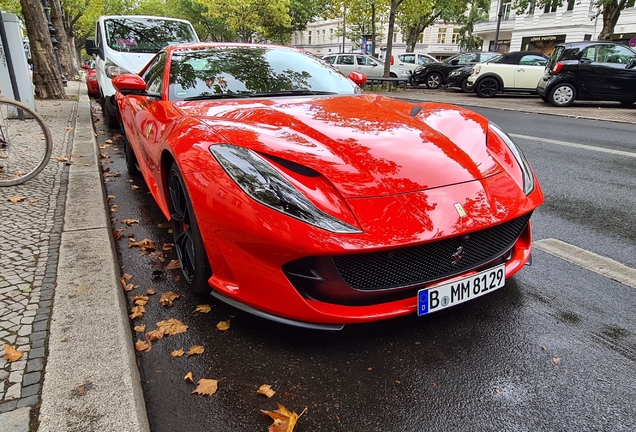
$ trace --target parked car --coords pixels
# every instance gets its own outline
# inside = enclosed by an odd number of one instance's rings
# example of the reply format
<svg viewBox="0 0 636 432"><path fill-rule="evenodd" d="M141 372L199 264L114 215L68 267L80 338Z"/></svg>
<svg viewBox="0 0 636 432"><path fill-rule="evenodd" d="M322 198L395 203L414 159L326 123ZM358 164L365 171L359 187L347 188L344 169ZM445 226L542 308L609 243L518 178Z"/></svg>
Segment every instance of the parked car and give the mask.
<svg viewBox="0 0 636 432"><path fill-rule="evenodd" d="M400 54L396 56L391 56L391 65L395 65L406 69L412 72L419 66L428 64L433 63L438 63L438 60L431 56L427 54L421 53L407 53L403 54Z"/></svg>
<svg viewBox="0 0 636 432"><path fill-rule="evenodd" d="M537 84L543 75L549 57L539 52L524 51L508 52L493 58L484 63L480 63L474 66L472 75L467 79L467 87L473 89L479 97L492 97L501 92L523 92L536 93Z"/></svg>
<svg viewBox="0 0 636 432"><path fill-rule="evenodd" d="M473 66L471 65L469 66L461 67L450 72L446 80L444 87L447 88L460 88L464 92L470 92L473 90L468 88L467 84L467 80L473 72Z"/></svg>
<svg viewBox="0 0 636 432"><path fill-rule="evenodd" d="M98 97L100 96L99 85L97 81L95 66L95 61L91 60L90 62L83 65L82 68L86 70L86 74L85 79L87 87L87 91L89 96Z"/></svg>
<svg viewBox="0 0 636 432"><path fill-rule="evenodd" d="M354 71L359 72L370 78L378 78L383 76L384 72L384 63L380 60L369 55L355 54L336 54L323 56L324 59L346 75ZM390 77L399 78L410 78L410 72L405 68L398 66L390 66Z"/></svg>
<svg viewBox="0 0 636 432"><path fill-rule="evenodd" d="M301 49L269 45L199 43L166 46L139 75L127 74L113 78L125 140L126 167L134 174L140 170L155 200L171 224L184 282L197 292L206 292L241 309L280 322L313 328L338 329L347 323L358 323L417 313L422 316L497 290L530 260L532 239L529 218L544 198L530 165L510 137L481 115L457 106L438 104L432 107L365 92L355 83L365 76L353 71L348 78Z"/></svg>
<svg viewBox="0 0 636 432"><path fill-rule="evenodd" d="M495 56L500 55L498 52L465 52L452 57L442 62L427 64L416 68L411 78L411 85L418 85L425 84L427 88L434 89L441 87L446 83L448 76L453 70L485 61Z"/></svg>
<svg viewBox="0 0 636 432"><path fill-rule="evenodd" d="M628 46L611 42L591 41L566 43L556 45L547 65L544 75L537 84L537 91L544 101L548 101L553 105L559 107L569 106L576 100L601 101L616 101L626 105L630 105L636 102L636 51Z"/></svg>

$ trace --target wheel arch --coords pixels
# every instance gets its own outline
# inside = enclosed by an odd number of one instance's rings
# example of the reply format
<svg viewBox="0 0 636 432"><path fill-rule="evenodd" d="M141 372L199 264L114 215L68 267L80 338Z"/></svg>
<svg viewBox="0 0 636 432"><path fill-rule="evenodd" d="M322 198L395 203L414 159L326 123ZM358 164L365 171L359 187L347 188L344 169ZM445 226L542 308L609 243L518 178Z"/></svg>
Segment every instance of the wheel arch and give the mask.
<svg viewBox="0 0 636 432"><path fill-rule="evenodd" d="M473 86L473 90L474 89L480 84L480 82L487 78L493 78L498 82L500 92L503 88L503 82L501 78L498 74L491 72L489 72L479 77L475 82Z"/></svg>

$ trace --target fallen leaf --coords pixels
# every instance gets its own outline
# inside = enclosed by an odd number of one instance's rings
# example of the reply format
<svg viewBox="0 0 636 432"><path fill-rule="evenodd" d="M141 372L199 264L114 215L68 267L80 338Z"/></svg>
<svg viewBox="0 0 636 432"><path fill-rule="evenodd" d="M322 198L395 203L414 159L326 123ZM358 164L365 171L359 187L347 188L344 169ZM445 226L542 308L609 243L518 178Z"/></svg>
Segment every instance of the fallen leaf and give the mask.
<svg viewBox="0 0 636 432"><path fill-rule="evenodd" d="M135 219L123 219L121 222L129 226L131 226L136 223L139 223L139 220Z"/></svg>
<svg viewBox="0 0 636 432"><path fill-rule="evenodd" d="M112 140L111 139L107 139L106 141L105 139L105 143L110 144L112 144Z"/></svg>
<svg viewBox="0 0 636 432"><path fill-rule="evenodd" d="M276 391L275 391L271 389L271 385L264 384L260 386L261 387L257 390L257 394L260 394L270 398L275 395Z"/></svg>
<svg viewBox="0 0 636 432"><path fill-rule="evenodd" d="M172 243L163 243L162 248L163 251L171 251L174 246L174 244Z"/></svg>
<svg viewBox="0 0 636 432"><path fill-rule="evenodd" d="M68 158L60 156L55 159L59 162L64 162L68 161Z"/></svg>
<svg viewBox="0 0 636 432"><path fill-rule="evenodd" d="M199 345L197 345L192 347L191 347L188 353L188 356L194 355L201 354L204 352L204 347Z"/></svg>
<svg viewBox="0 0 636 432"><path fill-rule="evenodd" d="M494 392L498 394L502 392L501 391L499 388L494 388Z"/></svg>
<svg viewBox="0 0 636 432"><path fill-rule="evenodd" d="M127 280L133 277L132 276L132 275L126 273L120 277L120 282L124 290L127 292L133 289L133 284L131 283L127 283Z"/></svg>
<svg viewBox="0 0 636 432"><path fill-rule="evenodd" d="M139 352L146 352L150 351L152 347L151 344L146 341L138 340L137 340L135 344L135 349Z"/></svg>
<svg viewBox="0 0 636 432"><path fill-rule="evenodd" d="M164 332L162 328L158 328L158 329L151 331L146 334L148 338L150 341L154 341L162 339L164 335Z"/></svg>
<svg viewBox="0 0 636 432"><path fill-rule="evenodd" d="M226 320L228 321L220 321L216 326L218 330L225 331L229 330L230 326L230 320Z"/></svg>
<svg viewBox="0 0 636 432"><path fill-rule="evenodd" d="M75 128L71 127L66 127L66 130L69 131L73 130Z"/></svg>
<svg viewBox="0 0 636 432"><path fill-rule="evenodd" d="M170 318L169 320L164 320L157 323L157 327L162 328L165 335L173 335L182 333L187 332L188 326L184 324L180 321L174 318Z"/></svg>
<svg viewBox="0 0 636 432"><path fill-rule="evenodd" d="M174 357L180 357L184 355L184 349L179 349L171 352L171 356ZM193 383L193 380L192 381Z"/></svg>
<svg viewBox="0 0 636 432"><path fill-rule="evenodd" d="M5 352L6 353L2 356L10 363L14 362L18 360L22 357L23 353L23 352L16 349L7 344L3 344Z"/></svg>
<svg viewBox="0 0 636 432"><path fill-rule="evenodd" d="M99 158L101 159L105 159L110 157L109 153L105 152L101 152L103 153L99 153Z"/></svg>
<svg viewBox="0 0 636 432"><path fill-rule="evenodd" d="M36 203L40 200L36 199L33 199L29 200L29 203Z"/></svg>
<svg viewBox="0 0 636 432"><path fill-rule="evenodd" d="M207 313L209 313L211 309L210 305L206 304L200 304L202 305L198 305L194 312Z"/></svg>
<svg viewBox="0 0 636 432"><path fill-rule="evenodd" d="M295 412L291 412L282 405L278 403L278 410L271 411L261 410L264 414L266 414L271 417L275 422L269 427L268 432L292 432L295 426L299 416Z"/></svg>
<svg viewBox="0 0 636 432"><path fill-rule="evenodd" d="M154 288L150 287L147 288L147 293L148 295L152 295L156 294L156 292Z"/></svg>
<svg viewBox="0 0 636 432"><path fill-rule="evenodd" d="M214 394L217 390L218 386L218 380L210 379L199 379L197 388L191 394L198 394L205 395L209 396Z"/></svg>
<svg viewBox="0 0 636 432"><path fill-rule="evenodd" d="M144 333L146 328L146 326L145 324L141 324L134 327L134 331L140 333Z"/></svg>
<svg viewBox="0 0 636 432"><path fill-rule="evenodd" d="M169 228L171 227L170 223L160 223L156 226L159 228Z"/></svg>
<svg viewBox="0 0 636 432"><path fill-rule="evenodd" d="M11 203L16 203L25 201L26 197L22 196L14 196L9 198L8 197L8 201L13 202Z"/></svg>
<svg viewBox="0 0 636 432"><path fill-rule="evenodd" d="M145 307L143 306L135 306L131 309L131 313L128 317L132 320L143 317L143 316L145 312Z"/></svg>
<svg viewBox="0 0 636 432"><path fill-rule="evenodd" d="M169 270L173 270L180 269L181 267L179 260L171 260L167 266L166 269Z"/></svg>
<svg viewBox="0 0 636 432"><path fill-rule="evenodd" d="M172 307L175 299L180 298L179 294L178 294L171 291L162 294L158 302L164 306Z"/></svg>
<svg viewBox="0 0 636 432"><path fill-rule="evenodd" d="M142 295L138 295L131 298L131 299L135 304L136 305L141 306L145 306L147 303L149 299L147 296Z"/></svg>
<svg viewBox="0 0 636 432"><path fill-rule="evenodd" d="M135 185L131 185L131 189L134 190L140 189L139 188L139 186Z"/></svg>
<svg viewBox="0 0 636 432"><path fill-rule="evenodd" d="M552 362L556 365L560 364L561 360L561 358L554 358L553 357Z"/></svg>
<svg viewBox="0 0 636 432"><path fill-rule="evenodd" d="M184 380L188 381L192 383L194 383L193 374L192 372L189 372L185 375Z"/></svg>
<svg viewBox="0 0 636 432"><path fill-rule="evenodd" d="M128 245L129 249L131 247L139 247L140 250L144 251L148 251L150 252L155 250L155 242L147 238L144 238L144 239L138 242L131 241Z"/></svg>
<svg viewBox="0 0 636 432"><path fill-rule="evenodd" d="M123 232L127 229L125 228L118 228L120 229L113 230L113 238L116 240L118 240L122 238L123 236Z"/></svg>

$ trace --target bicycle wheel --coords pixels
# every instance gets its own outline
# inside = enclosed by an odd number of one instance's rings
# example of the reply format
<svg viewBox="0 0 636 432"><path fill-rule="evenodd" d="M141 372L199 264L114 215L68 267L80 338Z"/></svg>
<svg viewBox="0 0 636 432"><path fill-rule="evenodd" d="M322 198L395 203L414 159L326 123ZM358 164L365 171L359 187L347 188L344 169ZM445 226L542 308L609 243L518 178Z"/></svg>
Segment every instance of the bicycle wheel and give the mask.
<svg viewBox="0 0 636 432"><path fill-rule="evenodd" d="M26 105L16 101L4 99L0 99L0 186L11 186L20 184L32 178L42 171L51 156L53 143L50 131L43 119Z"/></svg>

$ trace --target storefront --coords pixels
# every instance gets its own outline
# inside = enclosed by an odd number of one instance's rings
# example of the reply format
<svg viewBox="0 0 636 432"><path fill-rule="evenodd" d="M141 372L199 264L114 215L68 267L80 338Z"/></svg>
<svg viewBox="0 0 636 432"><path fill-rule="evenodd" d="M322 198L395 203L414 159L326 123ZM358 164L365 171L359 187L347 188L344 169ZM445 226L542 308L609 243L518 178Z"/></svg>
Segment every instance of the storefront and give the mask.
<svg viewBox="0 0 636 432"><path fill-rule="evenodd" d="M545 54L551 54L556 44L563 43L566 39L566 34L560 35L536 36L526 37L522 38L521 49L523 51L532 51L541 52Z"/></svg>
<svg viewBox="0 0 636 432"><path fill-rule="evenodd" d="M511 40L499 40L497 43L497 49L495 50L495 41L493 40L489 42L489 51L495 51L502 53L506 53L510 52Z"/></svg>

